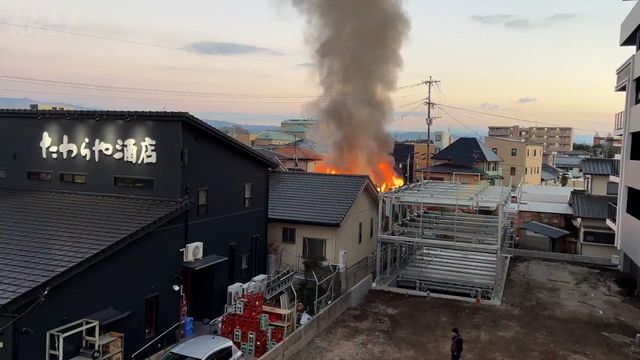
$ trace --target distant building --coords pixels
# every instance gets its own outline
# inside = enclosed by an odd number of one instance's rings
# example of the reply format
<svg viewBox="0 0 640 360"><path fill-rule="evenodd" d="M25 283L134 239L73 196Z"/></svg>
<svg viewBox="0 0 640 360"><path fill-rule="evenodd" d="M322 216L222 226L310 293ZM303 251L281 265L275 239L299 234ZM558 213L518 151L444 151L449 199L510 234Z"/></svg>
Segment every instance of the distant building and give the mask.
<svg viewBox="0 0 640 360"><path fill-rule="evenodd" d="M449 132L445 131L435 131L432 135L432 139L433 143L438 150L438 151L443 149L451 144L452 140L451 136L450 136Z"/></svg>
<svg viewBox="0 0 640 360"><path fill-rule="evenodd" d="M570 175L571 178L582 178L582 171L580 165L582 158L578 157L563 156L556 158L555 167Z"/></svg>
<svg viewBox="0 0 640 360"><path fill-rule="evenodd" d="M220 130L231 137L248 146L252 145L251 144L251 139L249 131L237 125L233 125L235 126L221 128Z"/></svg>
<svg viewBox="0 0 640 360"><path fill-rule="evenodd" d="M528 128L516 125L512 126L489 126L488 137L504 137L519 140L525 140L528 144L535 145L542 145L544 153L549 153L561 151L569 151L573 149L574 135L573 128L567 127L530 127Z"/></svg>
<svg viewBox="0 0 640 360"><path fill-rule="evenodd" d="M406 183L410 183L423 180L421 170L427 168L431 163L431 158L437 151L436 145L432 144L428 147L426 142L405 142L401 143L395 143L393 155L396 166L396 172L402 175ZM430 156L426 155L429 150Z"/></svg>
<svg viewBox="0 0 640 360"><path fill-rule="evenodd" d="M615 244L615 233L606 223L608 213L609 203L617 204L618 183L609 181L613 171L614 159L606 159L588 158L582 160L581 165L585 178L583 191L572 191L570 202L573 210L574 219L579 231L578 236L580 248L578 252L582 255L605 257L609 257L618 253Z"/></svg>
<svg viewBox="0 0 640 360"><path fill-rule="evenodd" d="M33 104L30 104L29 107L30 110L75 110L73 107L65 105L65 106L47 104L37 103Z"/></svg>
<svg viewBox="0 0 640 360"><path fill-rule="evenodd" d="M293 135L284 132L267 130L259 133L254 140L253 146L285 145L292 143L298 140L299 138Z"/></svg>
<svg viewBox="0 0 640 360"><path fill-rule="evenodd" d="M502 169L502 175L505 184L510 182L513 187L518 186L521 182L524 184L541 185L543 147L539 145L532 145L528 144L522 140L518 140L506 138L488 137L485 140L485 144L503 160L501 165Z"/></svg>
<svg viewBox="0 0 640 360"><path fill-rule="evenodd" d="M256 148L256 150L265 156L273 159L281 164L283 168L292 171L315 172L319 164L323 162L324 157L320 154L313 151L305 147L300 147L292 145L285 145L266 148Z"/></svg>
<svg viewBox="0 0 640 360"><path fill-rule="evenodd" d="M543 185L557 185L561 180L561 176L563 171L553 166L544 163L542 164L541 183Z"/></svg>
<svg viewBox="0 0 640 360"><path fill-rule="evenodd" d="M465 184L487 184L500 185L502 182L502 172L500 164L503 160L487 146L475 138L459 138L449 146L440 151L432 157L434 165L426 169L422 169L424 179L458 182Z"/></svg>
<svg viewBox="0 0 640 360"><path fill-rule="evenodd" d="M620 135L614 135L610 132L605 136L600 136L597 132L594 136L593 141L593 147L599 146L603 147L602 153L596 154L600 157L612 157L622 152L622 145L623 137Z"/></svg>
<svg viewBox="0 0 640 360"><path fill-rule="evenodd" d="M378 193L368 176L352 175L337 175L297 172L272 172L270 179L268 240L270 253L277 258L276 267L289 266L302 271L306 261L343 265L349 267L363 261L375 252L378 224Z"/></svg>
<svg viewBox="0 0 640 360"><path fill-rule="evenodd" d="M319 127L320 121L315 119L289 119L281 122L281 131L295 136L299 139L307 139L309 134L318 131Z"/></svg>

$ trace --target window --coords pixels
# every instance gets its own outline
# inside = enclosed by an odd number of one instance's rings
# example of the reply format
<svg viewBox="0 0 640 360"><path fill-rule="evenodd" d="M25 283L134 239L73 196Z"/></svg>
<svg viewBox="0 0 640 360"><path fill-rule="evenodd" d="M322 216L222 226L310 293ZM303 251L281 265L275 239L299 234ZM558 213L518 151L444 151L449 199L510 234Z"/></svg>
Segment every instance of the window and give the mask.
<svg viewBox="0 0 640 360"><path fill-rule="evenodd" d="M144 317L145 325L145 338L150 338L155 336L158 332L158 294L156 294L145 298L145 319Z"/></svg>
<svg viewBox="0 0 640 360"><path fill-rule="evenodd" d="M252 203L252 183L245 183L244 186L244 207L247 208L251 207Z"/></svg>
<svg viewBox="0 0 640 360"><path fill-rule="evenodd" d="M296 230L295 228L287 227L283 227L282 230L282 243L286 243L295 244L296 236Z"/></svg>
<svg viewBox="0 0 640 360"><path fill-rule="evenodd" d="M218 350L213 354L207 357L206 360L228 360L232 359L233 354L232 352L232 348L229 346Z"/></svg>
<svg viewBox="0 0 640 360"><path fill-rule="evenodd" d="M358 243L361 244L362 242L362 238L363 226L362 222L359 222L359 230Z"/></svg>
<svg viewBox="0 0 640 360"><path fill-rule="evenodd" d="M511 156L517 156L517 150L516 148L512 148L511 151Z"/></svg>
<svg viewBox="0 0 640 360"><path fill-rule="evenodd" d="M241 256L241 273L242 281L245 282L249 280L249 259L250 255L251 254L247 253Z"/></svg>
<svg viewBox="0 0 640 360"><path fill-rule="evenodd" d="M147 189L152 190L154 187L154 178L145 178L129 177L115 176L114 179L114 186L119 187L124 187L140 189Z"/></svg>
<svg viewBox="0 0 640 360"><path fill-rule="evenodd" d="M607 182L607 195L617 195L618 193L618 184L614 182Z"/></svg>
<svg viewBox="0 0 640 360"><path fill-rule="evenodd" d="M535 148L533 151L533 155L534 157L537 156L537 151Z"/></svg>
<svg viewBox="0 0 640 360"><path fill-rule="evenodd" d="M528 173L528 169L529 168L525 167L525 175L529 174Z"/></svg>
<svg viewBox="0 0 640 360"><path fill-rule="evenodd" d="M530 150L528 148L527 150L527 156L531 155L530 154Z"/></svg>
<svg viewBox="0 0 640 360"><path fill-rule="evenodd" d="M640 190L631 187L627 187L628 194L626 212L640 221L640 206L636 205L640 203Z"/></svg>
<svg viewBox="0 0 640 360"><path fill-rule="evenodd" d="M6 178L6 169L1 169L0 167L0 179L2 179Z"/></svg>
<svg viewBox="0 0 640 360"><path fill-rule="evenodd" d="M496 155L498 151L498 149L496 148L492 148L492 150Z"/></svg>
<svg viewBox="0 0 640 360"><path fill-rule="evenodd" d="M374 222L373 218L370 218L370 239L374 238L373 237L374 231Z"/></svg>
<svg viewBox="0 0 640 360"><path fill-rule="evenodd" d="M53 173L49 171L28 171L27 174L27 178L30 180L51 182L53 177Z"/></svg>
<svg viewBox="0 0 640 360"><path fill-rule="evenodd" d="M510 167L510 174L511 176L515 176L516 174L516 168L514 167Z"/></svg>
<svg viewBox="0 0 640 360"><path fill-rule="evenodd" d="M435 136L435 141L442 141L442 135L439 135L439 134Z"/></svg>
<svg viewBox="0 0 640 360"><path fill-rule="evenodd" d="M634 132L630 133L631 137L630 154L630 160L633 160L640 161L640 131L636 132Z"/></svg>
<svg viewBox="0 0 640 360"><path fill-rule="evenodd" d="M601 232L588 231L584 231L583 236L583 243L590 243L606 245L615 245L615 233Z"/></svg>
<svg viewBox="0 0 640 360"><path fill-rule="evenodd" d="M199 216L208 214L208 189L204 188L202 189L198 189L198 204L197 213Z"/></svg>
<svg viewBox="0 0 640 360"><path fill-rule="evenodd" d="M86 174L61 173L60 176L60 182L65 183L86 184Z"/></svg>
<svg viewBox="0 0 640 360"><path fill-rule="evenodd" d="M303 247L303 258L307 259L316 260L326 260L326 239L310 238L304 238Z"/></svg>

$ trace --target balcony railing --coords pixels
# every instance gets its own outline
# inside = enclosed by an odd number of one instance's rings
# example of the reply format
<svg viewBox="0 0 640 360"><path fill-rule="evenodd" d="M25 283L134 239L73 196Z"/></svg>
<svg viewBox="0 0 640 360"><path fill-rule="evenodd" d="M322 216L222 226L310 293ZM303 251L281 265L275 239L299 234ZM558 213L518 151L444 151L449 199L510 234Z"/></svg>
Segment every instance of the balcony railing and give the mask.
<svg viewBox="0 0 640 360"><path fill-rule="evenodd" d="M614 126L614 130L622 130L624 127L624 111L623 111L616 114L615 115Z"/></svg>
<svg viewBox="0 0 640 360"><path fill-rule="evenodd" d="M607 215L607 219L614 223L616 223L617 219L617 205L612 203L608 203Z"/></svg>
<svg viewBox="0 0 640 360"><path fill-rule="evenodd" d="M612 162L612 168L611 175L616 177L620 177L620 165L621 161L618 159L613 159Z"/></svg>

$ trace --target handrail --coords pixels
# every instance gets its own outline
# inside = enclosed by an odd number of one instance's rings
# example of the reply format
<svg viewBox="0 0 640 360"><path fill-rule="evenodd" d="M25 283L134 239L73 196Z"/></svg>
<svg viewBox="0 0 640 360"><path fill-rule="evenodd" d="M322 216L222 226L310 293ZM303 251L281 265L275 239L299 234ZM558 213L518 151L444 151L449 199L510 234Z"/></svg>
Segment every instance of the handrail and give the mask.
<svg viewBox="0 0 640 360"><path fill-rule="evenodd" d="M131 359L135 359L135 356L142 352L144 350L152 344L164 336L179 325L184 324L185 320L181 320L181 321L173 325L164 332L155 338L140 349L133 354L132 353Z"/></svg>

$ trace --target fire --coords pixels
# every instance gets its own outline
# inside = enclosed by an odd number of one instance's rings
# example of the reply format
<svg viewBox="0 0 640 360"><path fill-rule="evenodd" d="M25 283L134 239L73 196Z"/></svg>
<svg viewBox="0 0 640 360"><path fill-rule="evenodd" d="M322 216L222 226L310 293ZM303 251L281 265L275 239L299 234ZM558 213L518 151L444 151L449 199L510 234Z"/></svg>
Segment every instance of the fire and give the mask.
<svg viewBox="0 0 640 360"><path fill-rule="evenodd" d="M376 186L378 191L383 192L403 186L405 183L402 177L397 175L391 163L387 161L384 161L377 164L377 169L356 169L332 167L328 166L323 163L317 164L316 171L318 172L330 174L344 174L365 175L369 175Z"/></svg>

